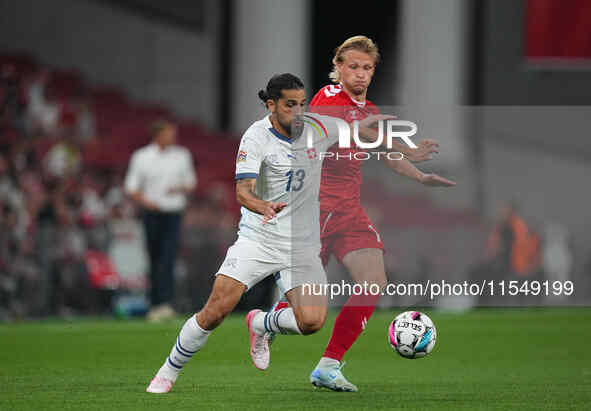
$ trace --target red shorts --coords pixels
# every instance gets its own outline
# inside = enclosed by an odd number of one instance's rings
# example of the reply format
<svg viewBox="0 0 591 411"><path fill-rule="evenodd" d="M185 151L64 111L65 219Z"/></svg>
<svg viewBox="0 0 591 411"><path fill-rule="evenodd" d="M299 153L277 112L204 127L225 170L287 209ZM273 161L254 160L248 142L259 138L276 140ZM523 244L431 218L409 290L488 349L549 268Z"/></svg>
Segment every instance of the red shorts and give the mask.
<svg viewBox="0 0 591 411"><path fill-rule="evenodd" d="M325 212L321 211L320 215L321 245L322 246L320 256L325 267L328 263L332 253L341 263L345 255L352 251L367 248L384 249L381 237L375 226L362 208L360 207L355 209L345 211Z"/></svg>

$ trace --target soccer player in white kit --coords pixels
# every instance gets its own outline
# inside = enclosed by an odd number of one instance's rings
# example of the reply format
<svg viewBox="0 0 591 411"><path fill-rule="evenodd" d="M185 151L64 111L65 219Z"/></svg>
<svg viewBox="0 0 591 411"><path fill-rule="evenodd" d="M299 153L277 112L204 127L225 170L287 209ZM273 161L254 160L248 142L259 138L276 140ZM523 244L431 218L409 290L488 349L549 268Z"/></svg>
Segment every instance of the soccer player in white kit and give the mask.
<svg viewBox="0 0 591 411"><path fill-rule="evenodd" d="M316 332L323 326L326 315L327 297L321 293L302 293L304 284L326 284L326 276L320 259L319 192L323 153L338 140L338 128L334 118L304 112L306 97L302 81L294 75L287 73L272 77L265 91L261 90L258 95L271 113L251 125L242 138L236 161L236 196L242 207L237 241L228 249L226 257L218 272L208 301L200 312L190 317L183 326L169 355L146 390L152 393L168 393L184 365L204 346L209 335L235 307L243 293L269 275L280 276L290 307L271 312L252 310L246 318L250 339L250 352L254 365L261 370L269 366L268 333L297 334L304 335ZM375 116L374 122L390 116Z"/></svg>

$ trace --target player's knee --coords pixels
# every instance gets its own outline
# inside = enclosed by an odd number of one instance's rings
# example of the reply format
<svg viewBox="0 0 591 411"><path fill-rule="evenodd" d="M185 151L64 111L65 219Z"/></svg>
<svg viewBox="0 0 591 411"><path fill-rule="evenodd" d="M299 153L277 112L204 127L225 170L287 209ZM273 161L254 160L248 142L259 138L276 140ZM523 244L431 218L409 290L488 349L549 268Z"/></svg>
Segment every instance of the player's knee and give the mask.
<svg viewBox="0 0 591 411"><path fill-rule="evenodd" d="M311 315L309 314L302 317L298 322L298 326L303 335L307 335L312 334L318 331L323 327L325 320L325 315L317 314Z"/></svg>
<svg viewBox="0 0 591 411"><path fill-rule="evenodd" d="M364 280L357 279L356 282L365 286L369 294L377 294L382 292L385 288L387 284L387 279L385 273L377 271L378 272L367 272L362 276Z"/></svg>

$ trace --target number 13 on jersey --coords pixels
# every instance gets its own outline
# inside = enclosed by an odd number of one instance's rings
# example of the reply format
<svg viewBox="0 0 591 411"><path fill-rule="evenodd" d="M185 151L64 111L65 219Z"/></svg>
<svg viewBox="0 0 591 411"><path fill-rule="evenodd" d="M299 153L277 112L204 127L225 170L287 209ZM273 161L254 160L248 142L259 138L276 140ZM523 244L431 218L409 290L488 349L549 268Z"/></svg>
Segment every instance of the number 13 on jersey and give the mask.
<svg viewBox="0 0 591 411"><path fill-rule="evenodd" d="M288 178L286 189L287 192L292 191L298 191L302 188L305 176L305 169L299 169L296 171L291 170L285 174Z"/></svg>

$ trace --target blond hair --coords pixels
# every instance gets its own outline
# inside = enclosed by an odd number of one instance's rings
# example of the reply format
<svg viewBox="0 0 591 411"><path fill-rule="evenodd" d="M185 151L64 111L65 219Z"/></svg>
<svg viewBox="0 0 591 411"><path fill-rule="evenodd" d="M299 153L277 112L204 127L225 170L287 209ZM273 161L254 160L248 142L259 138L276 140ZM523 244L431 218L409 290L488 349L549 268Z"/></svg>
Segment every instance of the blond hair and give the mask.
<svg viewBox="0 0 591 411"><path fill-rule="evenodd" d="M369 38L363 35L359 35L346 39L335 51L335 55L332 60L333 66L332 70L329 74L329 78L335 83L340 82L340 75L337 69L337 64L344 62L344 52L351 50L355 50L366 53L374 57L376 66L380 60L380 56L378 46Z"/></svg>

